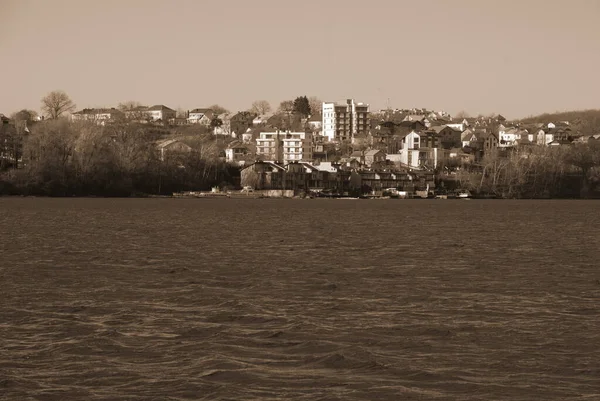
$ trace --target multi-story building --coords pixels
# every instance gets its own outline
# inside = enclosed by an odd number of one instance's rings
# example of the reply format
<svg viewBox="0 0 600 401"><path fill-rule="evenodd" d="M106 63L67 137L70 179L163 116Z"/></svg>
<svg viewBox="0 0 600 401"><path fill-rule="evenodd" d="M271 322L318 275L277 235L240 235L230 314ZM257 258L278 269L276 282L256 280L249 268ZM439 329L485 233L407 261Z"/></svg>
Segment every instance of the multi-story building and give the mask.
<svg viewBox="0 0 600 401"><path fill-rule="evenodd" d="M274 132L261 132L256 140L257 146L257 150L256 154L264 160L281 162L300 161L311 161L313 151L312 134L304 132L283 132L278 130Z"/></svg>
<svg viewBox="0 0 600 401"><path fill-rule="evenodd" d="M124 113L117 109L113 108L97 108L87 109L87 108L80 111L74 112L71 116L71 121L92 121L102 125L107 121L113 121L124 116Z"/></svg>
<svg viewBox="0 0 600 401"><path fill-rule="evenodd" d="M166 106L162 105L155 105L147 109L147 112L151 120L156 122L159 121L164 123L168 123L176 118L176 111Z"/></svg>
<svg viewBox="0 0 600 401"><path fill-rule="evenodd" d="M322 106L322 125L323 135L327 137L330 141L341 141L352 140L354 136L368 132L369 124L369 105L364 103L357 103L352 99L347 99L344 103L324 102Z"/></svg>

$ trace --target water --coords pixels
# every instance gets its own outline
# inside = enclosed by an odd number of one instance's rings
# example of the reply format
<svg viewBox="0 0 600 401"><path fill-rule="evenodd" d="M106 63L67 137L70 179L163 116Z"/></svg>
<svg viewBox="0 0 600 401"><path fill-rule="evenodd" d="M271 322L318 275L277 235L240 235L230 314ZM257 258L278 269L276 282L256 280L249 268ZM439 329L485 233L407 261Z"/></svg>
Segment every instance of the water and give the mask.
<svg viewBox="0 0 600 401"><path fill-rule="evenodd" d="M325 200L99 199L0 199L0 400L583 400L600 400L600 240L598 233L600 203L589 201Z"/></svg>

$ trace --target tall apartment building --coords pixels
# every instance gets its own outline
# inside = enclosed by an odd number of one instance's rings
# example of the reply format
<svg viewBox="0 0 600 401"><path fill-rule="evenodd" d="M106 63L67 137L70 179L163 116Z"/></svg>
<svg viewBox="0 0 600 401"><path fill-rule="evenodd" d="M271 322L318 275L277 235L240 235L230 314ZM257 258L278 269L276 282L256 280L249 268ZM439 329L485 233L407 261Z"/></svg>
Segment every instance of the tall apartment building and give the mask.
<svg viewBox="0 0 600 401"><path fill-rule="evenodd" d="M261 132L256 140L257 146L256 154L264 160L274 161L287 163L293 161L312 161L313 146L311 133L299 132L288 132L277 131L275 132Z"/></svg>
<svg viewBox="0 0 600 401"><path fill-rule="evenodd" d="M347 99L345 103L325 102L322 105L322 126L323 134L330 141L339 141L350 140L359 134L368 133L369 123L369 105L364 103L357 103L352 99Z"/></svg>

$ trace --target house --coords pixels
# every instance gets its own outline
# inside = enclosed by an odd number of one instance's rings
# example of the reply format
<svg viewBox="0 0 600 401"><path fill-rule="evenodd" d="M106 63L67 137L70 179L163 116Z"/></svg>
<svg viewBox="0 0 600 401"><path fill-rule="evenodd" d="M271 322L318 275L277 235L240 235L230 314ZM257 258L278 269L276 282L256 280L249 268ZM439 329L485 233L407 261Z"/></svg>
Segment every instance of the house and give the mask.
<svg viewBox="0 0 600 401"><path fill-rule="evenodd" d="M126 119L130 121L140 122L141 123L145 123L150 120L150 116L148 112L148 106L137 106L132 108L131 108L124 111Z"/></svg>
<svg viewBox="0 0 600 401"><path fill-rule="evenodd" d="M466 128L467 126L462 122L449 122L444 125L460 132L463 132Z"/></svg>
<svg viewBox="0 0 600 401"><path fill-rule="evenodd" d="M527 139L529 133L525 130L515 127L506 128L501 125L498 132L499 136L499 147L504 148L516 146L518 142L523 139Z"/></svg>
<svg viewBox="0 0 600 401"><path fill-rule="evenodd" d="M210 125L213 118L214 114L213 110L208 108L197 108L188 112L188 116L187 119L188 123L193 124L201 124L206 126Z"/></svg>
<svg viewBox="0 0 600 401"><path fill-rule="evenodd" d="M419 149L421 145L421 136L418 132L414 131L411 131L411 132L404 136L401 140L401 149L411 149L409 150Z"/></svg>
<svg viewBox="0 0 600 401"><path fill-rule="evenodd" d="M269 121L270 116L266 116L265 115L261 116L257 116L253 119L252 123L255 127L260 125L264 125L267 124L268 119Z"/></svg>
<svg viewBox="0 0 600 401"><path fill-rule="evenodd" d="M462 145L461 131L456 130L451 127L447 125L437 126L431 127L429 131L434 133L439 139L439 146L448 149L454 147L458 147Z"/></svg>
<svg viewBox="0 0 600 401"><path fill-rule="evenodd" d="M427 119L425 115L419 114L409 114L402 120L405 122L420 122L427 128L431 127L431 123L429 119Z"/></svg>
<svg viewBox="0 0 600 401"><path fill-rule="evenodd" d="M250 187L257 190L270 189L282 189L284 182L285 168L278 164L266 161L258 161L245 167L240 171L241 181L241 185L244 187Z"/></svg>
<svg viewBox="0 0 600 401"><path fill-rule="evenodd" d="M147 113L151 121L155 122L159 122L165 124L169 123L176 118L176 111L164 105L155 105L146 109Z"/></svg>
<svg viewBox="0 0 600 401"><path fill-rule="evenodd" d="M184 143L177 139L167 139L156 142L156 146L159 152L159 157L161 161L164 161L167 154L177 154L188 153L192 151L192 148L188 145Z"/></svg>
<svg viewBox="0 0 600 401"><path fill-rule="evenodd" d="M308 123L309 127L314 131L318 131L322 129L323 123L321 114L314 114L309 118Z"/></svg>
<svg viewBox="0 0 600 401"><path fill-rule="evenodd" d="M253 121L257 116L256 114L248 111L242 111L232 116L229 120L230 132L233 134L239 135L245 132L249 129L253 128Z"/></svg>
<svg viewBox="0 0 600 401"><path fill-rule="evenodd" d="M345 170L354 170L359 169L361 168L363 164L361 161L361 156L359 157L351 156L349 157L342 157L339 161L340 168L344 169Z"/></svg>
<svg viewBox="0 0 600 401"><path fill-rule="evenodd" d="M339 171L340 169L340 165L339 163L329 162L320 162L318 163L313 163L312 165L319 170L322 171L334 173Z"/></svg>
<svg viewBox="0 0 600 401"><path fill-rule="evenodd" d="M461 133L461 137L462 147L469 147L471 143L476 141L476 134L475 136L474 131L468 128Z"/></svg>
<svg viewBox="0 0 600 401"><path fill-rule="evenodd" d="M378 163L382 163L386 161L386 154L383 150L371 149L373 150L369 150L364 153L364 164L368 167L370 167Z"/></svg>
<svg viewBox="0 0 600 401"><path fill-rule="evenodd" d="M227 162L236 164L240 165L244 165L247 161L252 155L248 145L236 140L230 143L225 150L226 160Z"/></svg>
<svg viewBox="0 0 600 401"><path fill-rule="evenodd" d="M125 114L121 111L117 109L113 108L86 108L71 114L71 121L90 121L102 125L109 121L114 121L125 117Z"/></svg>
<svg viewBox="0 0 600 401"><path fill-rule="evenodd" d="M253 138L253 133L249 130L244 133L241 134L241 138L242 142L247 144L252 142Z"/></svg>

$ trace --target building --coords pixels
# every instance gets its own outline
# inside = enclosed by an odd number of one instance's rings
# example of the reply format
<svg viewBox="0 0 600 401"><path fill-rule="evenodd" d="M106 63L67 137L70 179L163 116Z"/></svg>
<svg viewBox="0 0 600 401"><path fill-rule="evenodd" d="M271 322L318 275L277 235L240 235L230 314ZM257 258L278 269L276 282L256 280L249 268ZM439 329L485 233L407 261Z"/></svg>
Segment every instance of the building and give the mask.
<svg viewBox="0 0 600 401"><path fill-rule="evenodd" d="M367 133L369 128L369 104L357 103L352 99L347 99L344 103L326 102L322 103L322 129L323 135L327 137L329 141L343 141L352 140L353 137L359 134Z"/></svg>
<svg viewBox="0 0 600 401"><path fill-rule="evenodd" d="M435 126L430 128L425 136L429 139L437 138L437 143L428 143L422 146L435 147L439 146L445 149L448 149L462 146L462 132L453 128L448 125L442 125L440 126Z"/></svg>
<svg viewBox="0 0 600 401"><path fill-rule="evenodd" d="M319 131L322 129L323 119L322 115L320 114L314 114L309 118L308 123L309 127L313 130L315 131Z"/></svg>
<svg viewBox="0 0 600 401"><path fill-rule="evenodd" d="M381 163L386 161L386 154L384 151L375 149L371 149L371 150L366 151L364 155L364 164L368 166L368 167L372 167L375 164Z"/></svg>
<svg viewBox="0 0 600 401"><path fill-rule="evenodd" d="M274 132L261 132L256 140L257 148L257 156L264 160L268 160L281 162L302 161L311 161L313 154L312 134L304 132L285 132L277 130Z"/></svg>
<svg viewBox="0 0 600 401"><path fill-rule="evenodd" d="M245 167L240 171L241 183L242 187L249 187L260 190L267 189L282 189L284 184L285 174L285 168L273 162L258 161Z"/></svg>
<svg viewBox="0 0 600 401"><path fill-rule="evenodd" d="M151 121L158 122L168 123L175 120L176 116L176 111L166 106L162 105L155 105L148 108L147 113L149 116Z"/></svg>
<svg viewBox="0 0 600 401"><path fill-rule="evenodd" d="M114 108L92 108L88 109L85 109L75 112L71 115L71 121L91 121L103 125L108 121L113 121L120 118L124 118L125 114L119 110Z"/></svg>
<svg viewBox="0 0 600 401"><path fill-rule="evenodd" d="M230 163L234 163L239 165L243 165L252 157L251 152L248 146L240 141L236 140L231 142L225 150L226 161Z"/></svg>
<svg viewBox="0 0 600 401"><path fill-rule="evenodd" d="M245 132L249 129L253 128L253 121L257 116L257 115L248 111L242 111L232 116L229 121L229 125L231 134L238 136Z"/></svg>
<svg viewBox="0 0 600 401"><path fill-rule="evenodd" d="M191 124L201 124L207 126L209 126L212 120L214 113L211 109L203 108L197 108L188 112L187 122Z"/></svg>
<svg viewBox="0 0 600 401"><path fill-rule="evenodd" d="M176 139L169 139L165 140L157 141L156 146L159 152L160 161L164 161L167 154L178 154L189 153L193 150L190 146Z"/></svg>

